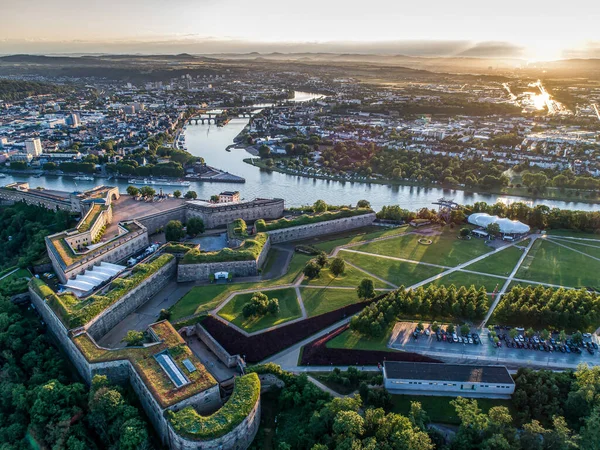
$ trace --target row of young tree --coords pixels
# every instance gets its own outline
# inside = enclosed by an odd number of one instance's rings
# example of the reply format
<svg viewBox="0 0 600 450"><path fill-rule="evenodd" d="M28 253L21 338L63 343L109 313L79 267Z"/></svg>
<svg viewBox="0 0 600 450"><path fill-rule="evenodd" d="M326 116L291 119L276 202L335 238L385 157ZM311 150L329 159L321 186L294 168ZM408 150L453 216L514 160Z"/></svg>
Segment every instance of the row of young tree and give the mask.
<svg viewBox="0 0 600 450"><path fill-rule="evenodd" d="M496 319L500 322L524 325L530 325L534 327L549 327L564 328L572 330L583 330L596 329L600 320L600 297L595 293L589 292L583 289L579 290L546 288L542 286L533 287L529 286L516 286L506 293L494 312Z"/></svg>
<svg viewBox="0 0 600 450"><path fill-rule="evenodd" d="M381 336L389 329L390 325L396 321L399 316L417 316L430 319L443 318L461 318L471 320L482 319L485 315L489 308L488 296L484 288L476 289L473 285L469 288L462 286L458 288L452 284L448 287L431 285L426 288L422 287L412 290L406 291L403 286L380 299L367 307L351 319L350 324L351 329L365 335L374 337Z"/></svg>

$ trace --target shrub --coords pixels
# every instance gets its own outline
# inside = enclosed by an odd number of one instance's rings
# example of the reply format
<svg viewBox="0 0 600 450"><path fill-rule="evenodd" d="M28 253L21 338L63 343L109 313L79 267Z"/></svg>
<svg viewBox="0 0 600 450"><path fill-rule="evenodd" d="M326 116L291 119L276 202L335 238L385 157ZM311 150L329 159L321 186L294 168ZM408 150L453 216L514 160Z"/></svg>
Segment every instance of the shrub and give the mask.
<svg viewBox="0 0 600 450"><path fill-rule="evenodd" d="M343 208L338 211L329 211L313 215L303 215L290 219L283 218L278 220L267 223L263 219L255 221L255 227L257 231L272 231L301 225L305 225L315 223L362 215L373 212L371 209L363 208L351 209L347 208Z"/></svg>

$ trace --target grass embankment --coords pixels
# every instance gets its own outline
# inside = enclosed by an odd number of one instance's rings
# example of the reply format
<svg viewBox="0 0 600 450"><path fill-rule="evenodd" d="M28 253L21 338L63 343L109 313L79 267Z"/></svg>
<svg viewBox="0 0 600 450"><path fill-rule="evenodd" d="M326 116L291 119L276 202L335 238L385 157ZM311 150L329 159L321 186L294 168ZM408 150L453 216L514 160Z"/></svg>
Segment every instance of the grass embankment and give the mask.
<svg viewBox="0 0 600 450"><path fill-rule="evenodd" d="M251 239L246 239L243 245L235 249L227 248L214 252L203 252L199 249L195 248L188 251L182 259L181 264L192 264L213 263L229 261L251 261L257 259L266 243L268 236L264 233L258 233Z"/></svg>
<svg viewBox="0 0 600 450"><path fill-rule="evenodd" d="M242 312L244 305L251 300L253 293L238 294L233 298L219 311L218 315L224 319L236 325L240 328L249 333L254 332L287 322L302 316L295 289L291 288L283 289L263 292L271 299L276 297L279 301L279 313L275 315L268 314L261 316L244 317Z"/></svg>
<svg viewBox="0 0 600 450"><path fill-rule="evenodd" d="M301 288L300 290L305 308L308 316L311 317L315 316L339 309L345 306L356 303L361 301L358 297L356 290L352 289L325 289Z"/></svg>

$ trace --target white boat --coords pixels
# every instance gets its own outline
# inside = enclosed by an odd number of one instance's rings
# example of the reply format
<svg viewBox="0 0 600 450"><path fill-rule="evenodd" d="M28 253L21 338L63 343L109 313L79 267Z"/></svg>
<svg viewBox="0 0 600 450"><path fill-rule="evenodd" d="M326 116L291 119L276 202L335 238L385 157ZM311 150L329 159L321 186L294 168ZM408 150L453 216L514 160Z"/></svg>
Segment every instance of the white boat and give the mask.
<svg viewBox="0 0 600 450"><path fill-rule="evenodd" d="M188 187L192 184L188 181L178 181L180 180L171 181L164 179L149 179L146 178L142 179L128 179L128 183L136 185L150 185L171 186L175 186Z"/></svg>
<svg viewBox="0 0 600 450"><path fill-rule="evenodd" d="M90 176L77 176L73 178L75 179L73 180L88 181L94 181L94 177Z"/></svg>

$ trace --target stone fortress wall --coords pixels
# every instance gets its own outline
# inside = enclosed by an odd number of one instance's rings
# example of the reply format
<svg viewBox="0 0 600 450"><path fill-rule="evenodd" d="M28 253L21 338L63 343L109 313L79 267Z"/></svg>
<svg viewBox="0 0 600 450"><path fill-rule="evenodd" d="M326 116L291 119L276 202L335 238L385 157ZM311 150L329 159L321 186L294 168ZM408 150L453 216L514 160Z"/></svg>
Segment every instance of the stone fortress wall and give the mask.
<svg viewBox="0 0 600 450"><path fill-rule="evenodd" d="M234 203L208 204L204 202L192 201L186 203L187 211L187 219L194 217L200 217L208 229L227 225L235 220L240 218L248 222L252 222L259 219L263 219L270 220L279 218L283 215L284 209L284 199L254 199L256 200L246 202Z"/></svg>
<svg viewBox="0 0 600 450"><path fill-rule="evenodd" d="M377 216L374 212L362 215L315 223L280 229L279 230L267 231L272 244L300 240L330 234L346 231L352 229L359 228L372 225Z"/></svg>
<svg viewBox="0 0 600 450"><path fill-rule="evenodd" d="M231 274L235 277L249 277L259 275L259 271L265 263L269 249L271 245L269 237L256 260L244 261L227 261L210 263L188 264L179 264L177 271L177 282L202 281L209 281L210 275L219 272L227 272Z"/></svg>
<svg viewBox="0 0 600 450"><path fill-rule="evenodd" d="M174 276L176 272L176 259L173 258L145 281L130 291L124 296L86 324L84 328L93 339L98 340L106 334L126 317L157 294Z"/></svg>
<svg viewBox="0 0 600 450"><path fill-rule="evenodd" d="M130 383L137 395L143 407L164 445L176 450L199 449L215 449L234 450L247 448L255 437L260 421L260 398L249 415L231 431L223 436L209 441L199 441L186 438L177 434L166 417L166 410L177 411L191 405L201 413L210 413L222 405L219 386L216 385L166 408L162 408L128 359L97 363L90 363L71 339L74 335L85 332L85 328L74 330L67 329L46 302L30 287L29 292L34 306L45 322L50 332L60 343L61 347L86 383L90 384L95 375L105 375L114 383ZM103 321L101 326L97 319L91 322L90 329L96 327L97 336L108 327L108 323L119 322L133 309L147 300L161 288L161 284L172 276L175 270L175 258L171 264L151 276L140 285L140 289L134 290L120 302L132 304L125 307L109 308L99 316ZM90 337L94 342L94 338L90 333Z"/></svg>

